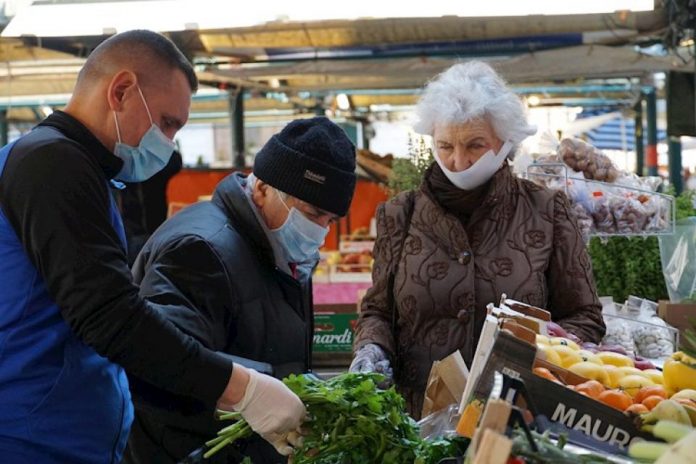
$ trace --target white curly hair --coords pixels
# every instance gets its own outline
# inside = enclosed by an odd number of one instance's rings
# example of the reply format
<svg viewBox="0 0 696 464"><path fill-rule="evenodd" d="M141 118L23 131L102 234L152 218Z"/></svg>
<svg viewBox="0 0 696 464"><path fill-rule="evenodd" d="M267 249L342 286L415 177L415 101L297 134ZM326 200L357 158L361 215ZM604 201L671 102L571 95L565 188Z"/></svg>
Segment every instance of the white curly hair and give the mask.
<svg viewBox="0 0 696 464"><path fill-rule="evenodd" d="M436 127L440 125L458 124L484 118L490 122L496 134L503 142L510 141L516 146L526 138L536 132L536 127L528 125L526 109L520 98L509 88L504 80L486 63L479 61L469 61L453 65L437 76L427 84L416 106L418 121L414 127L417 132L432 136Z"/></svg>

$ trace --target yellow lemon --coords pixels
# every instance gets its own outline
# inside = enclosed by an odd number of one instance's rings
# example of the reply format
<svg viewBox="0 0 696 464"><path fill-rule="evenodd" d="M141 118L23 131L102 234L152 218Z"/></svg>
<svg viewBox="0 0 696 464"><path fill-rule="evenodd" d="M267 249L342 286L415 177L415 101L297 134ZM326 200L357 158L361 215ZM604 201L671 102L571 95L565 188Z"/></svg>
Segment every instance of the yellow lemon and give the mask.
<svg viewBox="0 0 696 464"><path fill-rule="evenodd" d="M553 349L547 345L539 344L541 345L537 345L537 353L541 353L541 358L548 362L553 364L557 366L563 366L561 356Z"/></svg>
<svg viewBox="0 0 696 464"><path fill-rule="evenodd" d="M619 388L626 392L632 397L636 395L640 389L646 386L650 386L655 385L651 380L641 375L628 375L621 378L618 383L618 388Z"/></svg>
<svg viewBox="0 0 696 464"><path fill-rule="evenodd" d="M602 360L594 353L590 351L580 349L578 353L584 361L589 362L600 365L604 364Z"/></svg>
<svg viewBox="0 0 696 464"><path fill-rule="evenodd" d="M609 378L608 373L604 370L603 366L590 362L585 361L574 364L568 368L568 370L587 379L599 381L603 385L609 384Z"/></svg>
<svg viewBox="0 0 696 464"><path fill-rule="evenodd" d="M550 344L553 345L562 345L570 347L575 350L580 350L580 349L579 345L571 340L561 337L554 337L550 338Z"/></svg>
<svg viewBox="0 0 696 464"><path fill-rule="evenodd" d="M612 352L605 351L601 352L598 352L597 355L602 361L605 365L608 364L614 365L618 367L626 366L630 367L634 367L634 363L632 359L627 356L618 353Z"/></svg>
<svg viewBox="0 0 696 464"><path fill-rule="evenodd" d="M662 371L655 369L649 369L641 371L641 375L645 376L651 380L656 384L662 385L664 382L663 375Z"/></svg>
<svg viewBox="0 0 696 464"><path fill-rule="evenodd" d="M550 348L556 352L561 358L562 367L567 368L575 364L583 361L581 357L578 352L569 346L565 345L552 345Z"/></svg>

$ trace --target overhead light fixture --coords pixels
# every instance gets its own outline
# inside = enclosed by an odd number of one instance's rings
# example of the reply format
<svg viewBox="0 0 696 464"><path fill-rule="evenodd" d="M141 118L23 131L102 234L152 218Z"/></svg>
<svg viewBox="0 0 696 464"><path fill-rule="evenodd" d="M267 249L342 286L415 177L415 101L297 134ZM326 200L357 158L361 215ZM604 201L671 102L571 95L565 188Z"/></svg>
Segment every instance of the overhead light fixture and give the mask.
<svg viewBox="0 0 696 464"><path fill-rule="evenodd" d="M695 43L693 38L689 38L691 39L686 39L681 41L680 44L680 46L685 47L690 47L694 45L694 43Z"/></svg>
<svg viewBox="0 0 696 464"><path fill-rule="evenodd" d="M536 95L532 95L527 98L527 102L529 106L538 106L541 102L540 98Z"/></svg>
<svg viewBox="0 0 696 464"><path fill-rule="evenodd" d="M350 110L351 106L350 100L348 96L344 93L343 93L336 95L336 101L337 107L341 110L345 111Z"/></svg>

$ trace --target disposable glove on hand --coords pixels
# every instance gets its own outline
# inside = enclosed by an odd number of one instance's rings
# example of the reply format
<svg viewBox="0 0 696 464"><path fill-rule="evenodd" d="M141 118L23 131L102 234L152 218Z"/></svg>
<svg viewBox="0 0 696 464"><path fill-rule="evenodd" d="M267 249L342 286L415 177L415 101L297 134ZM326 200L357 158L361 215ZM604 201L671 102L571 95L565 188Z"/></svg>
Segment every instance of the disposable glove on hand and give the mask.
<svg viewBox="0 0 696 464"><path fill-rule="evenodd" d="M242 400L233 406L234 411L239 412L253 430L274 446L279 453L285 455L291 454L296 440L296 432L307 414L305 407L299 397L280 381L270 376L248 369L249 375L249 381Z"/></svg>
<svg viewBox="0 0 696 464"><path fill-rule="evenodd" d="M379 345L373 344L367 344L356 352L355 356L350 366L349 371L363 373L375 372L385 375L385 384L391 384L393 381L393 370L390 365L387 355Z"/></svg>

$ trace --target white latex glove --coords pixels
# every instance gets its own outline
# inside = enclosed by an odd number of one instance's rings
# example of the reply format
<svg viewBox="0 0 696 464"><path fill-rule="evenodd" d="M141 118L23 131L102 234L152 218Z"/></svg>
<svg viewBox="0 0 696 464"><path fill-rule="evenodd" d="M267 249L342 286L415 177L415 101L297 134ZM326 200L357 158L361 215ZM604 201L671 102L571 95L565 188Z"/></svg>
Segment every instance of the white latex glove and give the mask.
<svg viewBox="0 0 696 464"><path fill-rule="evenodd" d="M356 352L355 356L350 366L349 371L363 373L375 372L383 374L385 378L384 384L388 386L393 382L393 370L390 365L387 355L379 345L373 344L367 344Z"/></svg>
<svg viewBox="0 0 696 464"><path fill-rule="evenodd" d="M281 455L288 455L292 453L294 445L298 445L298 430L306 415L306 409L299 397L280 381L270 376L248 369L249 380L242 400L233 406L234 411L239 412L253 430L274 446Z"/></svg>

